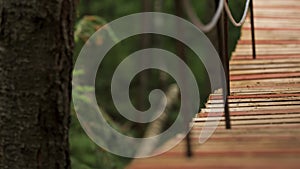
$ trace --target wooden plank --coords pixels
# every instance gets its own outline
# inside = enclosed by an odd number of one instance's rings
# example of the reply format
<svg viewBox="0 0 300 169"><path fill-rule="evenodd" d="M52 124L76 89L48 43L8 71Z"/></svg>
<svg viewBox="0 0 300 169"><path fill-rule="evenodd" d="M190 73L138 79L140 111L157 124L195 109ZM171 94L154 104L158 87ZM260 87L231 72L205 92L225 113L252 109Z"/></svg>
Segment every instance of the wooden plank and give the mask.
<svg viewBox="0 0 300 169"><path fill-rule="evenodd" d="M300 45L296 43L280 43L274 44L266 43L268 44L263 43L259 44L260 43L256 44L257 49L260 50L270 50L274 49L272 50L284 51L288 52L288 50L294 50L299 51L299 49ZM253 46L250 44L241 44L236 47L236 50L251 50L251 46ZM283 41L276 41L279 42L285 42ZM265 42L264 40L263 42Z"/></svg>
<svg viewBox="0 0 300 169"><path fill-rule="evenodd" d="M276 98L281 98L286 97L284 98L293 97L299 97L300 95L300 93L287 93L283 94L252 94L247 95L243 94L235 95L228 96L229 100L234 99L258 99L256 98L262 99L266 99L271 98L269 99ZM210 94L209 99L211 100L218 99L222 99L222 96L219 94Z"/></svg>
<svg viewBox="0 0 300 169"><path fill-rule="evenodd" d="M300 54L300 53L297 49L297 51L290 49L292 50L287 49L287 51L278 50L274 49L276 50L268 49L270 50L266 49L265 50L261 49L263 50L258 49L257 52L258 55L268 55L283 54L296 55ZM252 52L249 48L249 50L242 51L238 50L237 50L233 53L236 55L251 55L252 53Z"/></svg>
<svg viewBox="0 0 300 169"><path fill-rule="evenodd" d="M231 112L236 111L246 111L263 110L268 110L285 109L296 109L296 108L300 109L300 105L290 105L288 106L277 106L261 107L245 107L233 108L229 108L229 109ZM211 109L204 108L200 110L203 112L207 112L209 113L218 112L223 112L224 109L220 108L217 108Z"/></svg>
<svg viewBox="0 0 300 169"><path fill-rule="evenodd" d="M300 35L296 34L292 34L290 32L292 31L288 30L260 30L255 32L256 34L256 40L266 40L270 41L275 40L273 41L284 40L300 40ZM251 40L251 31L247 29L243 29L241 35L242 33L242 38L241 36L240 40Z"/></svg>
<svg viewBox="0 0 300 169"><path fill-rule="evenodd" d="M266 59L285 59L290 58L288 59L300 58L300 55L294 54L284 54L286 55L281 54L283 55L257 55L256 58L257 60ZM251 55L234 55L230 58L233 60L253 60L253 56ZM286 66L285 68L287 68Z"/></svg>
<svg viewBox="0 0 300 169"><path fill-rule="evenodd" d="M300 87L300 83L284 83L284 85L279 83L280 84L274 83L270 83L268 84L258 84L254 85L238 86L232 86L231 89L246 89L244 88L249 89L253 89L251 88L255 89L256 88L263 89L263 88L267 90L272 89L278 88L277 89L283 88L287 88L289 89L294 87L296 88Z"/></svg>
<svg viewBox="0 0 300 169"><path fill-rule="evenodd" d="M280 15L272 15L264 13L260 13L259 15L256 11L256 13L253 14L255 14L255 18L257 19L261 18L268 19L286 19L295 20L299 20L300 18L299 16L291 15L284 15L286 16Z"/></svg>
<svg viewBox="0 0 300 169"><path fill-rule="evenodd" d="M292 93L299 93L300 89L300 87L296 87L292 86L293 87L288 86L284 87L284 86L275 87L270 86L270 87L251 88L247 87L249 88L232 88L231 91L232 94L235 95L235 93L243 94L244 93L251 93L255 94L263 92L270 92L281 93L279 92L283 93L285 92ZM272 89L272 91L267 91L271 89Z"/></svg>
<svg viewBox="0 0 300 169"><path fill-rule="evenodd" d="M274 9L279 10L277 9L292 10L290 9L297 11L294 9L299 9L300 11L300 6L293 4L294 5L284 4L279 4L277 5L273 4L268 6L266 5L255 5L256 10L257 9L261 8L264 9Z"/></svg>
<svg viewBox="0 0 300 169"><path fill-rule="evenodd" d="M296 67L294 68L287 68L271 69L266 69L254 70L256 69L248 70L244 70L230 71L230 75L239 75L256 74L260 74L277 73L293 73L300 72L300 67Z"/></svg>
<svg viewBox="0 0 300 169"><path fill-rule="evenodd" d="M262 97L260 98L250 98L234 99L228 99L228 102L231 103L243 103L247 102L245 103L252 102L250 103L257 102L272 102L277 101L275 102L280 101L287 101L300 100L300 97L284 97L268 98ZM210 99L212 100L208 100L207 103L210 104L223 103L223 100L219 99Z"/></svg>
<svg viewBox="0 0 300 169"><path fill-rule="evenodd" d="M249 80L258 79L266 79L283 78L287 78L300 77L300 72L293 72L289 73L290 72L286 73L281 73L265 74L248 74L247 76L243 75L231 75L230 78L231 81Z"/></svg>
<svg viewBox="0 0 300 169"><path fill-rule="evenodd" d="M285 114L283 115L292 114L299 114L299 109L276 109L274 110L258 110L240 111L234 111L230 112L230 115L233 116L243 116L260 115L274 115ZM223 112L210 113L204 112L204 110L198 114L196 118L216 117L220 117L225 115L224 114Z"/></svg>
<svg viewBox="0 0 300 169"><path fill-rule="evenodd" d="M295 105L300 105L300 100L296 101L292 100L294 101L285 101L269 102L256 102L240 103L229 103L229 107L233 108L236 107L259 107L268 106L272 106ZM206 106L206 108L223 108L224 106L224 104L221 104L217 103L211 104L207 103Z"/></svg>
<svg viewBox="0 0 300 169"><path fill-rule="evenodd" d="M259 70L270 69L287 68L298 68L300 67L300 63L283 63L281 64L271 64L265 65L261 66L263 65L253 64L244 64L246 65L242 64L237 65L231 64L230 66L230 70L252 70L250 69Z"/></svg>
<svg viewBox="0 0 300 169"><path fill-rule="evenodd" d="M295 44L299 45L300 44L300 40L256 40L256 44L259 45L263 44L274 45L282 45L291 44ZM252 41L250 39L248 40L239 40L238 43L240 45L252 45Z"/></svg>
<svg viewBox="0 0 300 169"><path fill-rule="evenodd" d="M300 63L300 59L296 58L298 59L278 59L274 60L274 59L256 60L250 60L252 61L246 60L234 60L230 61L230 65L238 65L242 64L243 65L254 64L258 65L259 64L279 64L284 63L282 64L293 63Z"/></svg>
<svg viewBox="0 0 300 169"><path fill-rule="evenodd" d="M268 124L280 124L291 123L295 123L299 124L300 118L294 118L290 119L262 119L248 120L242 121L244 120L234 121L231 122L233 126L244 125L251 125ZM194 124L194 126L200 125L198 126L204 126L205 123L203 121L202 123L199 122ZM218 125L219 126L225 126L225 121L223 120L221 120ZM209 125L209 123L206 124Z"/></svg>
<svg viewBox="0 0 300 169"><path fill-rule="evenodd" d="M260 80L255 79L240 81L233 81L229 84L233 87L238 86L245 86L264 85L271 85L269 84L276 85L282 85L287 83L290 84L296 84L300 83L300 78L296 77L294 78L282 78L266 79L258 79Z"/></svg>
<svg viewBox="0 0 300 169"><path fill-rule="evenodd" d="M287 131L295 129L299 129L300 125L299 123L290 124L288 123L286 124L264 124L250 125L246 125L232 126L234 130L229 130L231 131L235 131L247 129L248 130L254 130L254 131L258 130L258 131L262 129L276 129L278 128L283 129ZM228 129L226 129L222 126L217 126L217 128L212 127L211 129L214 130L214 134L216 131L216 135L219 130L223 130L228 131ZM194 131L201 131L203 130L203 126L196 126L194 125L192 129L192 133ZM206 131L209 131L210 129L210 127L206 127Z"/></svg>
<svg viewBox="0 0 300 169"><path fill-rule="evenodd" d="M270 122L275 119L275 120L286 119L296 119L296 118L300 119L300 115L299 113L297 114L281 114L263 115L257 115L239 116L232 116L231 119L232 121L243 120L243 121L248 120L252 120L250 121L257 120L261 120L265 119L270 121ZM218 117L205 117L201 118L193 118L194 122L202 122L211 121L215 121L219 119ZM299 122L300 124L300 121Z"/></svg>
<svg viewBox="0 0 300 169"><path fill-rule="evenodd" d="M269 27L263 26L265 27L256 27L255 30L259 30L260 32L260 30L271 31L282 31L280 30L288 31L292 31L296 32L300 31L300 28L296 27ZM248 30L251 30L250 25L246 25L248 26L243 26L242 30L243 29Z"/></svg>

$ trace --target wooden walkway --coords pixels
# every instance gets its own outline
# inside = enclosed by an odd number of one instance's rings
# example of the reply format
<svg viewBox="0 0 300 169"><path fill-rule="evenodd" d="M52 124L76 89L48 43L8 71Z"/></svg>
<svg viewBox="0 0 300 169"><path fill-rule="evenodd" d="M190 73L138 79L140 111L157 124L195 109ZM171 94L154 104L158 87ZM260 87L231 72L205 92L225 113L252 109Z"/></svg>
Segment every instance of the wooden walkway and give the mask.
<svg viewBox="0 0 300 169"><path fill-rule="evenodd" d="M200 132L208 113L220 113L220 97L216 94L212 94L207 102L206 108L202 109L195 121L192 131L192 148L194 155L191 159L185 158L185 140L169 151L159 156L145 159L137 159L127 168L134 169L196 169L200 168L209 169L300 169L300 0L254 0L255 19L257 46L257 51L258 55L256 60L252 60L251 51L251 40L249 19L244 25L242 31L242 36L230 62L231 95L229 98L232 123L232 130L224 130L225 121L221 121L218 128L212 136L206 143L202 144L198 142Z"/></svg>

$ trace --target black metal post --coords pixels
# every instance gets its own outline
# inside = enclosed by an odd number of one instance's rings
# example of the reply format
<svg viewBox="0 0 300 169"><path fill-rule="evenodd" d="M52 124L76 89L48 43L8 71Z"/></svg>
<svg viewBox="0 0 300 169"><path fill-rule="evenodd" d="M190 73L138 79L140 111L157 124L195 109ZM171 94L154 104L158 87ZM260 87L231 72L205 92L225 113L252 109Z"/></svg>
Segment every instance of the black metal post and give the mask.
<svg viewBox="0 0 300 169"><path fill-rule="evenodd" d="M226 82L223 86L223 93L227 93L225 94L223 94L224 108L224 112L226 129L231 129L231 125L229 108L228 101L228 95L230 95L230 88L229 69L229 65L228 46L228 21L227 16L225 10L224 10L218 23L218 32L219 48L219 52L220 58L223 64L223 66L225 73ZM215 0L216 8L217 10L217 5L219 4L219 0Z"/></svg>
<svg viewBox="0 0 300 169"><path fill-rule="evenodd" d="M176 50L179 57L184 61L186 61L186 56L185 47L182 43L178 42L176 44ZM191 147L191 139L190 132L188 132L186 136L186 156L190 158L193 155ZM184 15L183 7L182 3L182 0L175 0L175 5L176 15L179 17L183 17ZM178 33L182 33L181 27L179 24L178 29ZM189 127L189 122L187 122L187 126L185 126L188 131ZM186 110L184 111L188 111L190 110ZM184 78L183 76L182 78ZM185 118L184 120L186 120Z"/></svg>
<svg viewBox="0 0 300 169"><path fill-rule="evenodd" d="M224 110L225 108L225 113L226 129L231 129L230 112L229 113L228 97L230 94L230 83L229 62L229 58L228 41L228 17L225 11L226 10L223 10L224 28L224 65L226 66L224 66L226 77L227 94L225 99L224 106L225 104ZM225 1L228 3L228 0Z"/></svg>
<svg viewBox="0 0 300 169"><path fill-rule="evenodd" d="M252 49L253 59L256 59L256 49L255 36L255 32L254 19L254 15L253 4L253 0L250 0L250 8L251 18L250 16L251 20L251 28L252 44Z"/></svg>

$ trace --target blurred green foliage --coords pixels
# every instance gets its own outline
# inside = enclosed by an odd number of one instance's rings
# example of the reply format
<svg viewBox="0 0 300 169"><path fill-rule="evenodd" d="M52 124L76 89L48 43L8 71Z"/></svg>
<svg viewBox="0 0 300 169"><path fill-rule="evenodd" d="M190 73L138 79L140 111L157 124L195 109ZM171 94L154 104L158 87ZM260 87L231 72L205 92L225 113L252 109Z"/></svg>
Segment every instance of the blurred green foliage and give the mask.
<svg viewBox="0 0 300 169"><path fill-rule="evenodd" d="M132 123L122 117L117 111L113 104L110 92L111 79L114 71L118 65L125 57L134 52L143 48L140 44L141 39L145 36L151 37L151 43L148 47L155 47L165 49L170 51L176 54L176 40L168 37L157 35L141 35L134 36L122 41L112 48L106 56L101 64L97 74L96 87L86 86L80 86L73 89L73 97L79 98L84 102L89 102L89 99L84 97L82 93L95 91L99 106L106 112L110 112L105 115L110 124L123 133L141 138L148 125ZM81 0L78 5L77 10L77 20L75 30L75 40L76 44L74 62L86 40L97 30L108 22L123 16L134 13L142 12L142 0L117 0L119 1L103 0L99 1L95 0ZM105 151L90 140L83 130L79 123L73 109L72 114L72 119L70 133L70 138L71 160L73 169L120 169L130 162L130 159L117 156ZM188 48L186 52L187 58L187 63L193 72L200 87L201 105L203 106L210 92L207 73L202 63L194 53ZM162 72L155 70L148 70L148 82L145 93L146 96L153 89L158 88L165 90L168 85L175 82L173 78L165 74L166 78L162 86L161 81ZM212 0L191 0L199 17L204 23L210 20L209 16L214 13L214 6L207 2ZM132 81L130 91L130 95L134 106L138 107L141 98L137 96L141 94L139 88L141 84L139 79L140 75L137 75ZM236 28L231 23L229 26L229 44L230 54L234 49L237 41L240 35L240 28ZM162 12L174 14L174 0L153 0L156 4L158 1L161 5L159 9L154 9ZM234 15L238 20L244 9L244 0L242 1L230 1L230 5ZM166 124L165 129L173 122L177 115L176 111L179 107L175 107L172 111L169 119ZM117 41L114 31L109 28L105 28L112 41ZM105 39L100 37L96 40L99 46ZM140 109L147 109L150 105L145 97L144 100L146 107ZM85 73L81 71L74 72L74 76L79 76Z"/></svg>

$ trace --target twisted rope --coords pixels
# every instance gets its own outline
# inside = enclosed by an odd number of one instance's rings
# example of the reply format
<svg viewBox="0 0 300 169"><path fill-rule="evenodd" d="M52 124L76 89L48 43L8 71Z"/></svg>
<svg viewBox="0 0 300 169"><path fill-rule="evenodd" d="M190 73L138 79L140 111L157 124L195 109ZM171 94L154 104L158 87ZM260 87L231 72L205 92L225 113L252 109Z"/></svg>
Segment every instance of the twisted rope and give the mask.
<svg viewBox="0 0 300 169"><path fill-rule="evenodd" d="M233 24L233 25L238 27L241 26L242 26L242 25L245 21L247 14L249 8L250 0L247 0L244 11L243 15L240 21L238 22L235 20L230 10L228 3L225 0L225 10L230 20Z"/></svg>
<svg viewBox="0 0 300 169"><path fill-rule="evenodd" d="M204 32L208 32L212 30L216 25L222 13L224 6L225 2L224 0L220 0L218 6L218 8L216 12L211 21L207 24L206 25L201 22L198 17L190 3L190 0L183 0L183 5L188 16L194 25L195 25L201 30Z"/></svg>
<svg viewBox="0 0 300 169"><path fill-rule="evenodd" d="M197 26L198 28L204 32L208 32L212 30L216 25L222 13L223 9L224 8L230 20L233 24L235 26L240 27L245 22L247 15L248 10L249 8L250 0L247 0L245 6L244 12L240 21L238 22L235 20L230 10L228 3L224 0L220 0L218 6L218 8L215 14L212 19L209 23L205 25L198 17L192 6L190 2L190 0L183 0L183 6L185 10L187 15L193 24Z"/></svg>

